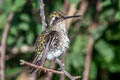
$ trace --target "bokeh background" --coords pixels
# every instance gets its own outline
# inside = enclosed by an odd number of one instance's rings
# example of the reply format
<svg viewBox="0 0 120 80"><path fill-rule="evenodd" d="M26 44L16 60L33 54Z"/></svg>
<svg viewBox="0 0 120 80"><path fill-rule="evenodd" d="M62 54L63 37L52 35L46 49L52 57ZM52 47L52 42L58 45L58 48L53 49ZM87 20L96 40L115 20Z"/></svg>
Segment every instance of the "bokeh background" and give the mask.
<svg viewBox="0 0 120 80"><path fill-rule="evenodd" d="M71 39L70 47L66 52L62 58L63 62L65 62L66 70L72 74L73 75L80 75L81 77L82 78L77 80L120 80L120 0L44 0L45 6L45 13L47 17L46 16L47 20L51 12L61 10L66 15L76 15L78 14L83 16L79 19L71 19L67 21L67 25L66 25L68 30L70 41ZM33 46L38 35L40 35L41 31L41 20L39 14L40 10L39 6L39 0L0 0L0 39L1 43L2 41L4 33L3 33L7 26L8 28L9 26L8 34L6 42L5 54L5 79L8 80L37 80L35 75L33 76L27 76L26 71L26 69L22 66L20 66L20 64L19 60L22 59L29 61L32 61L34 53L34 49ZM43 72L39 79L42 80L70 80L62 76L50 73L45 73ZM58 69L60 67L53 62L52 63L48 61L47 61L45 65L45 66L49 68L50 67L54 69ZM2 43L0 45L1 54L2 56L3 50ZM89 76L85 76L84 73L86 73L89 72ZM0 64L4 64L3 63L2 60ZM1 61L3 58L0 56Z"/></svg>

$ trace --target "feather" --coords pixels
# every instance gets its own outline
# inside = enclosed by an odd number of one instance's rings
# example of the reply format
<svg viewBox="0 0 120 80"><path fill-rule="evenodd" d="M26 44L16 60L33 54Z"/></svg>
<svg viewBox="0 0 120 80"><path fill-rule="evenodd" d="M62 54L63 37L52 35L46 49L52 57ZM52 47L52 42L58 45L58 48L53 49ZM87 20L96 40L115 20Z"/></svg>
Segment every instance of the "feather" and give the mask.
<svg viewBox="0 0 120 80"><path fill-rule="evenodd" d="M39 50L41 49L38 49L39 48L39 45L37 44L40 40L39 40L40 38L38 38L37 42L35 43L35 47L37 49L36 52L37 52L37 50L40 52L40 54L37 53L37 55L33 61L32 63L39 66L43 66L47 57L47 54L49 52L49 50L55 38L55 36L53 35L53 32L52 32L46 35L47 36L45 39L46 39L44 43L45 44L45 48L43 48L43 50L41 50L41 52ZM30 73L37 72L39 70L34 68L30 67ZM40 47L41 47L41 46Z"/></svg>

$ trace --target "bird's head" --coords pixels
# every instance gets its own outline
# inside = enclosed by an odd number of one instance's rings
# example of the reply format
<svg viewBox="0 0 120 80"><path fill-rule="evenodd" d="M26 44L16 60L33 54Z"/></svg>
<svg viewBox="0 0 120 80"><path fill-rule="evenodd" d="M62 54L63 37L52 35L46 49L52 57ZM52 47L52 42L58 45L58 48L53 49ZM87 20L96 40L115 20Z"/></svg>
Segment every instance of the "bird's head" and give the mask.
<svg viewBox="0 0 120 80"><path fill-rule="evenodd" d="M49 25L52 26L58 23L67 19L74 18L81 17L81 15L71 16L64 16L64 14L60 11L58 12L53 12L50 16L50 21Z"/></svg>

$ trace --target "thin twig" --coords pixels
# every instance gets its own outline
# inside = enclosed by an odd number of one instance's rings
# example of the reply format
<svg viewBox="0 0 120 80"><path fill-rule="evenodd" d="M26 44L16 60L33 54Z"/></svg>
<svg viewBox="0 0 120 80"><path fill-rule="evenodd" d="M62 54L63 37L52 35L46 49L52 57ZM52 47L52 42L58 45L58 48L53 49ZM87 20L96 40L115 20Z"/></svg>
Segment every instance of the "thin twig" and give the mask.
<svg viewBox="0 0 120 80"><path fill-rule="evenodd" d="M42 66L38 66L36 65L23 60L20 60L20 64L23 65L31 66L32 67L37 69L42 70L45 72L47 71L48 72L52 72L56 74L65 74L63 72L50 69L46 68Z"/></svg>
<svg viewBox="0 0 120 80"><path fill-rule="evenodd" d="M2 35L1 46L1 57L0 64L1 62L0 68L0 72L1 80L5 80L5 60L6 46L6 41L8 33L12 19L13 19L14 14L15 13L11 12L8 17L8 21L6 25L5 24L5 28L4 31Z"/></svg>
<svg viewBox="0 0 120 80"><path fill-rule="evenodd" d="M71 4L70 6L70 10L68 11L67 16L71 16L75 14L76 10L75 6L77 6L75 4ZM66 27L68 30L71 24L73 19L72 18L68 20L67 19L67 23Z"/></svg>
<svg viewBox="0 0 120 80"><path fill-rule="evenodd" d="M65 70L64 64L57 58L55 59L56 63L58 63L60 67L66 76L72 80L75 80L81 77L79 76L75 77L73 76Z"/></svg>
<svg viewBox="0 0 120 80"><path fill-rule="evenodd" d="M44 4L43 0L40 0L40 13L42 24L42 31L44 31L47 25L46 23L44 10ZM43 56L41 60L42 64L41 62L42 65L40 66L43 66L45 62L47 56L46 56L49 49L50 44L50 40L49 40L47 45L44 51L42 52L44 52Z"/></svg>
<svg viewBox="0 0 120 80"><path fill-rule="evenodd" d="M91 60L92 55L91 57L93 48L94 40L93 36L89 36L88 50L86 57L85 68L83 78L82 80L88 80L89 76L89 73ZM102 9L101 4L102 0L98 0L100 1L97 1L96 10L97 10L94 18L95 20L94 21L89 28L89 32L92 32L99 24L98 25L98 20L99 14Z"/></svg>
<svg viewBox="0 0 120 80"><path fill-rule="evenodd" d="M89 76L90 65L91 61L91 57L93 46L93 44L94 40L92 36L89 37L88 49L86 57L85 66L84 72L83 75L83 79L81 80L88 80Z"/></svg>
<svg viewBox="0 0 120 80"><path fill-rule="evenodd" d="M84 15L88 8L88 1L86 0L81 0L80 4L79 9L76 14L77 15L81 15L81 16L80 20L79 18L74 19L73 22L76 22L77 20L88 21L86 20L82 17ZM77 23L74 25L79 24L78 27L80 26L80 22L78 23Z"/></svg>
<svg viewBox="0 0 120 80"><path fill-rule="evenodd" d="M20 65L25 65L35 68L39 70L43 70L45 72L51 72L57 74L64 74L65 75L72 80L74 80L80 78L80 76L75 76L75 77L70 75L65 69L63 64L62 63L59 59L56 59L56 62L62 67L62 71L59 71L51 69L45 68L46 67L36 65L23 60L20 60Z"/></svg>
<svg viewBox="0 0 120 80"><path fill-rule="evenodd" d="M40 13L42 24L42 31L44 31L47 25L46 22L44 10L44 5L43 0L40 0Z"/></svg>
<svg viewBox="0 0 120 80"><path fill-rule="evenodd" d="M64 0L64 11L65 15L66 13L69 9L68 10L69 6L69 0Z"/></svg>
<svg viewBox="0 0 120 80"><path fill-rule="evenodd" d="M81 0L80 8L79 9L77 13L75 14L80 15L84 15L85 11L86 12L88 8L88 1L86 0Z"/></svg>

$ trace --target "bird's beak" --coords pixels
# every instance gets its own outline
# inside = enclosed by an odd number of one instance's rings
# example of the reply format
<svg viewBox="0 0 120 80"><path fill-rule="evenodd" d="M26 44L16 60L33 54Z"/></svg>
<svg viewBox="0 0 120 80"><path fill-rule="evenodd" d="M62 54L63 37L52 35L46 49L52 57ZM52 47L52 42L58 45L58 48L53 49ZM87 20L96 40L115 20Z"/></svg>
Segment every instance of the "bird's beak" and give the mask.
<svg viewBox="0 0 120 80"><path fill-rule="evenodd" d="M76 18L81 17L81 15L77 15L73 16L65 16L64 19Z"/></svg>

